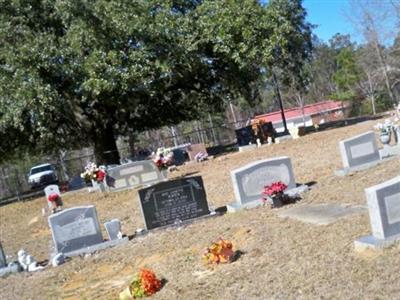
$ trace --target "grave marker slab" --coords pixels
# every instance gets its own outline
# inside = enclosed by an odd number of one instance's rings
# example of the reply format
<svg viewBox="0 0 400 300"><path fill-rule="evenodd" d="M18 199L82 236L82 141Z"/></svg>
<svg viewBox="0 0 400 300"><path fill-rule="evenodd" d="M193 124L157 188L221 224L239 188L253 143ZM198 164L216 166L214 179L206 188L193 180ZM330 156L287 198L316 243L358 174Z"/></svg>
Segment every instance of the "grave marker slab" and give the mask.
<svg viewBox="0 0 400 300"><path fill-rule="evenodd" d="M154 163L148 159L143 161L138 161L125 164L112 168L107 171L108 175L115 179L114 186L109 188L112 191L119 191L136 187L140 185L145 185L159 182L165 179L165 178Z"/></svg>
<svg viewBox="0 0 400 300"><path fill-rule="evenodd" d="M159 183L147 188L139 190L140 202L145 225L148 230L168 225L173 224L177 221L182 221L204 216L210 214L203 182L200 176L184 178Z"/></svg>
<svg viewBox="0 0 400 300"><path fill-rule="evenodd" d="M397 177L372 187L365 189L365 192L368 205L372 235L363 237L355 241L356 249L370 248L377 249L385 247L400 239L400 176Z"/></svg>
<svg viewBox="0 0 400 300"><path fill-rule="evenodd" d="M277 215L284 218L286 217L304 222L313 224L318 225L327 225L335 222L341 218L366 211L365 207L358 206L337 204L335 203L323 203L321 204L305 204L291 207L287 209L277 210Z"/></svg>
<svg viewBox="0 0 400 300"><path fill-rule="evenodd" d="M286 194L293 195L303 192L309 188L305 186L296 187L291 161L289 157L283 156L285 157L279 157L257 161L246 165L240 168L231 171L231 177L233 185L236 202L229 204L227 208L229 212L234 212L244 208L252 208L263 204L261 194L264 186L280 181L287 185Z"/></svg>
<svg viewBox="0 0 400 300"><path fill-rule="evenodd" d="M343 169L336 171L335 174L339 176L343 176L351 172L366 169L370 167L375 165L380 162L381 157L377 146L375 134L372 130L367 132L359 135L339 142L339 147L343 164Z"/></svg>
<svg viewBox="0 0 400 300"><path fill-rule="evenodd" d="M118 239L118 236L121 230L121 224L119 220L118 219L114 219L112 220L104 223L104 225L105 227L110 240L114 240Z"/></svg>
<svg viewBox="0 0 400 300"><path fill-rule="evenodd" d="M96 210L94 206L90 205L91 206L84 206L71 208L49 216L48 220L51 230L55 247L57 253L63 252L68 257L68 253L103 242L103 238L101 232Z"/></svg>

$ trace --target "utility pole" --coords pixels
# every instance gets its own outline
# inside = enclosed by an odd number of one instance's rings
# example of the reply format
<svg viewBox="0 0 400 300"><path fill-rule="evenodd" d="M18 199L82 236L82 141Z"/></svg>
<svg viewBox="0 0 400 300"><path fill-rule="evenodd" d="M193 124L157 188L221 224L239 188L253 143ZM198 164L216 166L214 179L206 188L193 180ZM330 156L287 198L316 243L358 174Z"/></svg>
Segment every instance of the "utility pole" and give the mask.
<svg viewBox="0 0 400 300"><path fill-rule="evenodd" d="M283 105L280 92L279 85L275 74L272 70L272 76L275 87L275 92L278 99L279 105L280 107L282 120L284 128L284 135L288 135L289 133L287 127L286 119L285 117Z"/></svg>

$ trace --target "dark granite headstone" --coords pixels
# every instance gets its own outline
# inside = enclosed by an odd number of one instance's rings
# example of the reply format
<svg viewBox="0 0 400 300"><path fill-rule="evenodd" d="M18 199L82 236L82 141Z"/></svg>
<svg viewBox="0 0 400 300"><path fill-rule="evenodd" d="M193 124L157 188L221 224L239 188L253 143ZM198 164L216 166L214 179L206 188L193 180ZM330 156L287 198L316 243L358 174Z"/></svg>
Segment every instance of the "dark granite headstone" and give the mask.
<svg viewBox="0 0 400 300"><path fill-rule="evenodd" d="M145 225L148 230L168 225L173 224L177 221L182 221L191 219L210 214L202 179L199 175L195 177L183 178L159 183L147 188L139 190L140 202L144 219Z"/></svg>
<svg viewBox="0 0 400 300"><path fill-rule="evenodd" d="M73 190L80 189L86 187L86 184L84 180L79 176L76 176L72 177L69 183L69 190Z"/></svg>
<svg viewBox="0 0 400 300"><path fill-rule="evenodd" d="M184 164L184 163L186 159L184 151L181 149L174 149L172 151L174 155L174 164L177 166Z"/></svg>
<svg viewBox="0 0 400 300"><path fill-rule="evenodd" d="M235 130L237 141L238 146L244 146L249 145L250 141L252 144L256 143L256 139L251 125Z"/></svg>

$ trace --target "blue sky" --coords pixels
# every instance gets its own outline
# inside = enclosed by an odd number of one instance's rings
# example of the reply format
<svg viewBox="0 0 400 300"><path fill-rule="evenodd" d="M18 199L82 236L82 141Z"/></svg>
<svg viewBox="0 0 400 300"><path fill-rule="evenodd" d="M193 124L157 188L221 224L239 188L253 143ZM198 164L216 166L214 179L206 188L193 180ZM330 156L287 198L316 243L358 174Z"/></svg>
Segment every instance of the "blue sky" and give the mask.
<svg viewBox="0 0 400 300"><path fill-rule="evenodd" d="M308 15L308 20L309 22L318 26L313 31L319 38L326 42L336 33L346 34L350 34L352 41L360 42L361 38L354 30L351 23L347 20L346 15L350 13L350 8L348 0L304 0L302 5L306 8Z"/></svg>

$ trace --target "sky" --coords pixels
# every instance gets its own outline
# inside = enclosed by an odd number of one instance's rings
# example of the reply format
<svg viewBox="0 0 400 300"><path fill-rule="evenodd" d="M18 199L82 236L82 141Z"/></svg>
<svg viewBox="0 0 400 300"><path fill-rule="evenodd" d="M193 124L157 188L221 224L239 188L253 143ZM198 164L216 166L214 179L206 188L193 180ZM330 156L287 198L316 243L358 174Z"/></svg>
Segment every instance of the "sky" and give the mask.
<svg viewBox="0 0 400 300"><path fill-rule="evenodd" d="M362 41L360 36L355 31L351 23L345 15L350 13L350 6L348 0L303 0L303 6L307 11L307 18L309 22L318 26L312 30L319 38L326 42L336 33L347 34L351 34L351 40L358 43Z"/></svg>

